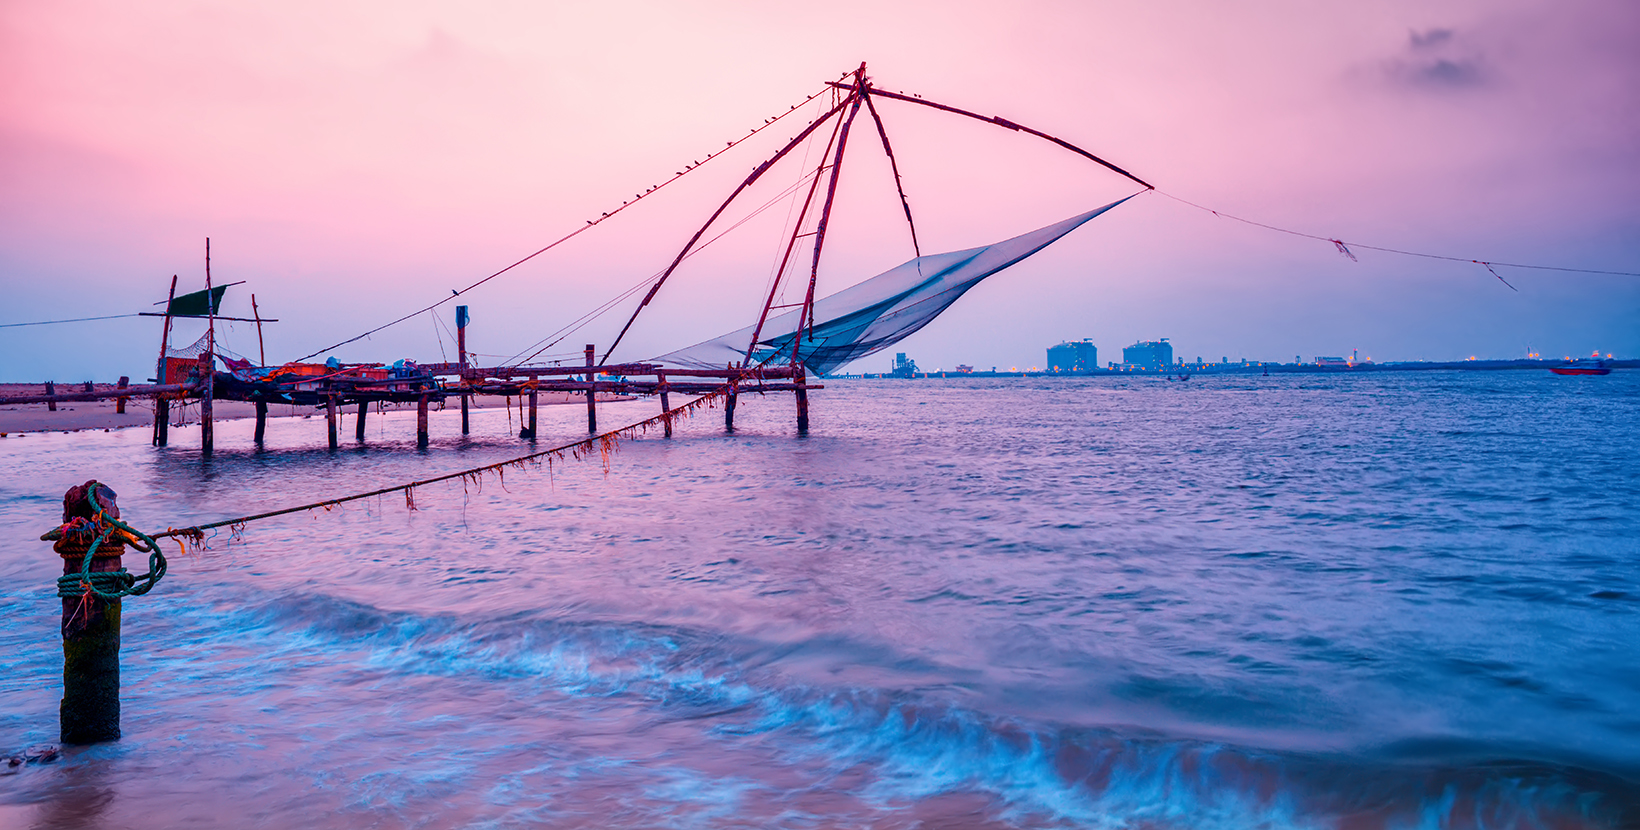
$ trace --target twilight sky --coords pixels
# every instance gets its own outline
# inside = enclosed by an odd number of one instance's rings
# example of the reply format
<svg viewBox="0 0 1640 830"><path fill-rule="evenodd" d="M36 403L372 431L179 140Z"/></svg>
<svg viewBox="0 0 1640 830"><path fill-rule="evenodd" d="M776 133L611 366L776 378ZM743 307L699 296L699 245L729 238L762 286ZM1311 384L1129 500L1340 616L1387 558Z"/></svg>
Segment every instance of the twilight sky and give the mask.
<svg viewBox="0 0 1640 830"><path fill-rule="evenodd" d="M203 241L211 237L215 280L249 282L229 292L223 313L248 315L251 290L267 317L267 360L288 361L435 301L558 238L800 101L864 59L879 85L1031 125L1092 150L1177 197L1264 223L1358 243L1494 261L1640 272L1640 5L1628 0L1391 0L1371 3L1253 2L627 3L103 2L10 0L0 17L0 324L147 311L177 273L182 291L203 288ZM1380 360L1612 353L1640 357L1640 278L1498 268L1513 292L1481 267L1355 249L1354 263L1329 244L1250 227L1150 192L1094 221L1020 266L988 280L902 346L923 368L1040 366L1047 345L1091 336L1106 363L1134 340L1169 336L1182 357L1285 360L1359 352ZM927 252L992 243L1122 197L1137 189L1120 177L1033 137L895 102L880 102ZM462 298L472 309L471 349L495 361L515 354L663 268L732 186L798 129L817 102L615 218ZM774 170L719 227L770 206L679 269L614 357L648 357L752 323L780 245L797 164ZM138 319L0 329L0 381L149 378L157 351L158 321ZM903 262L912 252L880 147L868 131L853 140L819 282L824 295ZM332 352L345 361L443 358L454 304ZM629 300L548 352L608 343L632 306ZM222 332L228 348L256 357L254 328L237 324ZM191 342L201 326L183 322L178 339ZM879 372L890 354L851 367Z"/></svg>

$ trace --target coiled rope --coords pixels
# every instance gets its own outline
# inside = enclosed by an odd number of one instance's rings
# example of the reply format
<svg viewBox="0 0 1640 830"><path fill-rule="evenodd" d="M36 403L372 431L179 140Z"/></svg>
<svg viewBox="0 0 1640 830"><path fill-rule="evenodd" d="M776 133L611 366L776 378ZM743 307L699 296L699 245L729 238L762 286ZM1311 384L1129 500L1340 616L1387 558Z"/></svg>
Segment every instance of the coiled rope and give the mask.
<svg viewBox="0 0 1640 830"><path fill-rule="evenodd" d="M154 538L108 514L97 494L103 485L93 481L86 493L87 502L97 509L92 518L77 517L40 537L44 541L65 541L71 546L89 543L83 555L80 572L61 575L57 583L59 597L69 599L94 595L105 600L113 600L128 596L140 596L149 592L166 575L168 563ZM118 534L115 545L130 544L139 551L149 553L149 571L135 576L122 567L118 571L92 572L91 567L98 549Z"/></svg>

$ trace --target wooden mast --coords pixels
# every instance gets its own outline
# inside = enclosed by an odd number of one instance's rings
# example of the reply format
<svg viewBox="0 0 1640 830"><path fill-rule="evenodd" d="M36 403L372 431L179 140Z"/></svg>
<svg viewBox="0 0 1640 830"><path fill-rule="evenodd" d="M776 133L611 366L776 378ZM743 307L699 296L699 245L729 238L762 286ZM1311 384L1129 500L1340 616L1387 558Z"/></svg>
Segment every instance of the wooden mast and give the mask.
<svg viewBox="0 0 1640 830"><path fill-rule="evenodd" d="M201 360L201 449L204 456L212 455L214 445L213 414L214 382L214 327L216 311L212 289L212 280L210 268L210 241L207 237L206 242L205 269L206 297L208 316L207 346Z"/></svg>
<svg viewBox="0 0 1640 830"><path fill-rule="evenodd" d="M171 325L171 304L174 300L178 276L173 276L166 303L155 383L163 386L168 382L166 376L168 338ZM167 442L169 400L163 395L155 395L155 420L152 442L154 446L165 446Z"/></svg>

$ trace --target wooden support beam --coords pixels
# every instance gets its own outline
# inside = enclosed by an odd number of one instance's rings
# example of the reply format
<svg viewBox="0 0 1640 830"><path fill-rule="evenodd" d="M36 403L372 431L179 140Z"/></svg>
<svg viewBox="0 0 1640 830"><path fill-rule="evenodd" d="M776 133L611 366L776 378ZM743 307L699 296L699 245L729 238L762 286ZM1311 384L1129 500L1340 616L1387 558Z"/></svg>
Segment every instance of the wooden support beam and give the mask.
<svg viewBox="0 0 1640 830"><path fill-rule="evenodd" d="M116 398L116 414L124 414L126 409L126 403L128 399L125 395ZM118 380L116 388L122 390L128 388L130 379L128 376L121 376Z"/></svg>
<svg viewBox="0 0 1640 830"><path fill-rule="evenodd" d="M155 446L164 447L168 442L169 408L170 401L166 396L158 395L155 401L155 417L153 442Z"/></svg>
<svg viewBox="0 0 1640 830"><path fill-rule="evenodd" d="M366 419L368 407L368 402L361 399L358 403L358 407L356 419L356 441L362 443L365 441L366 429Z"/></svg>
<svg viewBox="0 0 1640 830"><path fill-rule="evenodd" d="M737 401L738 386L732 381L731 381L726 399L725 410L725 429L729 432L733 432L734 426L734 417ZM729 374L733 372L734 367L731 363L728 367Z"/></svg>
<svg viewBox="0 0 1640 830"><path fill-rule="evenodd" d="M334 450L338 448L337 407L337 396L333 393L326 395L327 436L329 449Z"/></svg>
<svg viewBox="0 0 1640 830"><path fill-rule="evenodd" d="M167 384L169 385L138 386L121 389L86 392L70 392L62 394L54 394L11 396L0 397L0 405L89 401L110 398L121 398L159 396L168 393L187 392L196 389L195 384ZM47 386L54 387L54 383Z"/></svg>
<svg viewBox="0 0 1640 830"><path fill-rule="evenodd" d="M214 450L214 414L213 410L214 394L214 360L210 351L201 355L200 367L202 375L200 407L201 429L201 450L203 456L210 456Z"/></svg>
<svg viewBox="0 0 1640 830"><path fill-rule="evenodd" d="M597 434L597 427L595 401L596 392L595 371L595 344L588 344L585 346L586 376L587 384L586 399L589 434Z"/></svg>
<svg viewBox="0 0 1640 830"><path fill-rule="evenodd" d="M659 395L663 413L670 411L669 390L665 371L656 371L657 383L656 390ZM664 418L663 423L665 437L671 438L673 430L671 418Z"/></svg>
<svg viewBox="0 0 1640 830"><path fill-rule="evenodd" d="M531 440L535 440L537 433L537 412L538 400L537 389L532 385L528 390L528 418L526 430L528 434L521 437Z"/></svg>
<svg viewBox="0 0 1640 830"><path fill-rule="evenodd" d="M797 415L797 429L799 434L807 434L809 427L809 413L806 378L803 373L799 372L794 380Z"/></svg>
<svg viewBox="0 0 1640 830"><path fill-rule="evenodd" d="M255 420L254 443L260 446L264 441L268 407L265 401L259 400L255 402Z"/></svg>
<svg viewBox="0 0 1640 830"><path fill-rule="evenodd" d="M425 447L429 444L428 395L424 393L418 398L417 415L417 441L418 447Z"/></svg>
<svg viewBox="0 0 1640 830"><path fill-rule="evenodd" d="M463 435L468 435L470 431L469 402L471 395L464 391L460 396L461 418L461 431Z"/></svg>
<svg viewBox="0 0 1640 830"><path fill-rule="evenodd" d="M56 393L54 381L47 381L45 384L45 395L49 398L48 403L48 411L57 411L56 400Z"/></svg>

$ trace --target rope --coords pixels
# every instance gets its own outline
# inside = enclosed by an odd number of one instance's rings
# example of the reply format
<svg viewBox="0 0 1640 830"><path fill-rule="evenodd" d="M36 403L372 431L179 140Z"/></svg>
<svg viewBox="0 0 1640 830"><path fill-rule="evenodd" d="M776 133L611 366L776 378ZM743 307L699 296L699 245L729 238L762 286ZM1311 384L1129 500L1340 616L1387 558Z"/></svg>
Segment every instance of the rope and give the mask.
<svg viewBox="0 0 1640 830"><path fill-rule="evenodd" d="M246 523L321 508L328 510L343 503L400 492L404 492L408 509L415 510L414 488L459 478L476 479L484 473L494 472L501 475L508 466L522 468L523 464L545 458L561 458L568 452L577 460L598 451L607 471L610 456L621 438L646 430L649 426L666 423L687 415L695 409L733 391L732 385L726 385L684 405L667 410L656 416L576 442L486 465L369 491L281 509L182 528L172 528L149 537L140 536L157 550L156 538L185 537L197 543L203 540L205 531L225 527L237 532ZM161 577L164 569L162 556L160 567Z"/></svg>
<svg viewBox="0 0 1640 830"><path fill-rule="evenodd" d="M78 318L61 320L41 321L5 324L0 324L0 328L56 324L115 319L139 316L139 314L132 313L86 318Z"/></svg>
<svg viewBox="0 0 1640 830"><path fill-rule="evenodd" d="M125 596L141 596L151 591L167 572L168 564L155 539L108 514L96 494L104 485L93 482L86 493L87 501L98 509L91 520L77 518L41 536L42 541L73 540L95 534L82 559L79 573L64 574L57 582L59 598L73 599L94 595L105 600L115 600ZM91 567L96 551L117 531L124 535L123 542L129 542L140 552L149 552L149 572L134 576L125 569L92 573Z"/></svg>
<svg viewBox="0 0 1640 830"><path fill-rule="evenodd" d="M1157 189L1160 195L1189 206L1211 213L1216 216L1281 233L1334 244L1342 254L1354 260L1354 256L1348 252L1351 247L1422 258L1482 265L1509 288L1515 289L1493 270L1493 266L1527 269L1615 276L1640 276L1640 272L1587 269L1545 265L1512 263L1419 252L1353 242L1346 243L1340 239L1312 234L1271 225L1222 212L1184 199Z"/></svg>
<svg viewBox="0 0 1640 830"><path fill-rule="evenodd" d="M768 119L741 138L728 142L725 148L706 155L705 160L687 165L673 176L625 201L618 207L602 214L597 218L515 262L459 290L452 289L452 294L428 306L356 336L296 359L302 361L357 341L423 313L429 312L462 295L516 268L599 224L700 167L779 122L803 105L830 91L829 87L809 96L786 111Z"/></svg>

